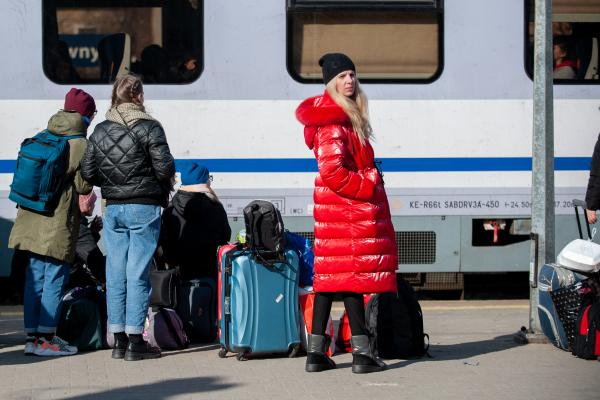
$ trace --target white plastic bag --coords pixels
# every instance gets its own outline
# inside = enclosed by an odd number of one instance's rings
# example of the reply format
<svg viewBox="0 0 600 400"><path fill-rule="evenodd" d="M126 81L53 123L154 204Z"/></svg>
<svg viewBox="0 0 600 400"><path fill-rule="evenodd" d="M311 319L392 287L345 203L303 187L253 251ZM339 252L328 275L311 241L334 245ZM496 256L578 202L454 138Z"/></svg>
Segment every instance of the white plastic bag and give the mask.
<svg viewBox="0 0 600 400"><path fill-rule="evenodd" d="M557 258L557 263L566 268L575 271L586 273L594 273L600 271L600 244L591 241L580 239L575 239L568 244L562 249Z"/></svg>

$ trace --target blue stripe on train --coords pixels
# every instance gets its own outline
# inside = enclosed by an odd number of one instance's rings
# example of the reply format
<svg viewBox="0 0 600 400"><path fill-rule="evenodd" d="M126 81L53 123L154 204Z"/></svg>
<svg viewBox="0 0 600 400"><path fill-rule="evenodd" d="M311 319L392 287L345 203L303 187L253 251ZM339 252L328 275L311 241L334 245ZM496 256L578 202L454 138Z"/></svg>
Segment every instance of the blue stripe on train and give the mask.
<svg viewBox="0 0 600 400"><path fill-rule="evenodd" d="M445 172L458 171L467 172L490 171L530 171L532 162L530 157L484 157L480 158L378 158L382 163L383 172ZM295 172L317 172L317 162L311 158L271 158L267 159L194 159L207 166L211 172L249 172L257 173L280 172L284 173ZM591 157L556 157L555 162L555 171L588 171L590 167ZM16 160L0 160L0 173L13 173Z"/></svg>

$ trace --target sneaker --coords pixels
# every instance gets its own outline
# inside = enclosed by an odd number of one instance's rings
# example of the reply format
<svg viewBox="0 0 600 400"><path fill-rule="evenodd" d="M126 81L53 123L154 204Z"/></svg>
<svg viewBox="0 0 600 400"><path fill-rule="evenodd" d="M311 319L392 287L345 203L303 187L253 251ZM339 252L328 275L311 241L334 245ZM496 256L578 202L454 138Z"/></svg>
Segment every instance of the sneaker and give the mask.
<svg viewBox="0 0 600 400"><path fill-rule="evenodd" d="M40 338L36 347L33 354L40 356L65 356L72 355L77 353L77 348L74 346L70 346L67 342L55 335L50 341L44 338Z"/></svg>
<svg viewBox="0 0 600 400"><path fill-rule="evenodd" d="M24 351L25 356L26 355L34 355L35 348L37 347L37 338L34 336L27 336L26 339Z"/></svg>

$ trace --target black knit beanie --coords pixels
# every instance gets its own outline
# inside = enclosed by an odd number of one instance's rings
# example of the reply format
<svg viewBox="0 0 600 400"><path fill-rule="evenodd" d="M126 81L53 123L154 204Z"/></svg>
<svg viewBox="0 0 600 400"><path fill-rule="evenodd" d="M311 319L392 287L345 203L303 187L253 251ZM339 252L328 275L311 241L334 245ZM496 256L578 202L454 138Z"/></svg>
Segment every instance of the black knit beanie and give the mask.
<svg viewBox="0 0 600 400"><path fill-rule="evenodd" d="M340 53L328 53L319 58L319 64L322 68L323 78L324 83L327 84L331 79L335 77L340 73L344 71L351 70L357 72L354 64L350 58L344 54Z"/></svg>

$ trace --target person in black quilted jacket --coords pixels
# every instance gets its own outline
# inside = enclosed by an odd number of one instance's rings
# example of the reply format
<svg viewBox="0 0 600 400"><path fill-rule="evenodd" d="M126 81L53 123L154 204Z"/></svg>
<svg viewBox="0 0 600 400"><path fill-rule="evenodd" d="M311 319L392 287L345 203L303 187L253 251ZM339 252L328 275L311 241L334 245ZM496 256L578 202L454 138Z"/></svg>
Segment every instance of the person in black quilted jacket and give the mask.
<svg viewBox="0 0 600 400"><path fill-rule="evenodd" d="M585 198L586 204L586 216L590 224L593 224L597 222L596 210L600 210L600 136L599 136L594 148L592 159L588 184Z"/></svg>
<svg viewBox="0 0 600 400"><path fill-rule="evenodd" d="M128 361L161 357L160 349L150 346L142 337L148 305L150 287L149 276L149 267L159 239L161 206L165 207L174 181L175 168L163 128L160 123L146 112L144 106L144 93L141 79L137 75L129 74L116 79L113 88L111 106L106 115L106 120L97 125L89 139L85 155L81 163L81 173L85 180L100 188L107 205L103 219L104 233L103 237L107 253L106 270L108 329L115 337L115 347L112 353L112 358L123 358Z"/></svg>

